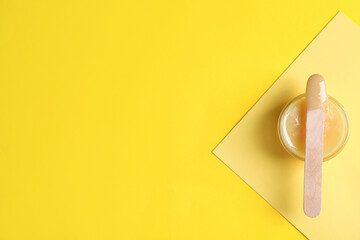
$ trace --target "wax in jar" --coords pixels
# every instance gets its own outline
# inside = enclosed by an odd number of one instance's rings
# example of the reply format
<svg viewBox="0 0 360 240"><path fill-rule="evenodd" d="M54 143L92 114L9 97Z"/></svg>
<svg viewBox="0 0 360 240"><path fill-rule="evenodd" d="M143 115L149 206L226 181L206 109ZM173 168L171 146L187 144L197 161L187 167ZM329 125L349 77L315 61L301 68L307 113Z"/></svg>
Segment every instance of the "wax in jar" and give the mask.
<svg viewBox="0 0 360 240"><path fill-rule="evenodd" d="M280 117L278 126L280 139L285 148L293 155L304 160L305 150L306 124L306 99L304 94L296 98L285 107ZM347 140L349 131L349 125L346 113L341 105L333 98L329 97L325 103L324 141L324 160L327 160L333 156L342 149Z"/></svg>

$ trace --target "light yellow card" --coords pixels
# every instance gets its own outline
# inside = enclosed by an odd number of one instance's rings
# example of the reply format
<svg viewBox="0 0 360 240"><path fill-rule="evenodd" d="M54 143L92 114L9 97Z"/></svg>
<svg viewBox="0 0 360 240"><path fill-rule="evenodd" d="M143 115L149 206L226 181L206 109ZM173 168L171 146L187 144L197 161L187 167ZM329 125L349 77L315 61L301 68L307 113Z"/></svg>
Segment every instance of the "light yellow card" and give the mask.
<svg viewBox="0 0 360 240"><path fill-rule="evenodd" d="M347 239L360 239L360 28L356 25L343 14L340 11L270 88L212 152L218 157L289 221L306 236L311 239ZM304 162L293 158L282 148L277 135L277 120L281 110L288 101L305 91L306 83L309 76L315 73L322 74L327 81L327 92L342 103L348 113L351 127L349 141L341 153L323 165L323 179L322 210L320 216L316 218L308 218L303 211L303 188Z"/></svg>

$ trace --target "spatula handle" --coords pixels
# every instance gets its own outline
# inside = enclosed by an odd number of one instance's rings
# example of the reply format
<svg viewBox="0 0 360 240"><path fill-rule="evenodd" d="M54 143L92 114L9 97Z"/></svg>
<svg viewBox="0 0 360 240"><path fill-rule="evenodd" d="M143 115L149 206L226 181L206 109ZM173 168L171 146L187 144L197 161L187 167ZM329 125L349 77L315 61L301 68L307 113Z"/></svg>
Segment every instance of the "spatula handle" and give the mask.
<svg viewBox="0 0 360 240"><path fill-rule="evenodd" d="M305 163L304 186L304 211L307 216L311 217L315 217L319 215L321 210L322 171L323 157L323 143L324 121L324 107L313 110L307 111L307 122L312 124L307 124L306 131L306 140Z"/></svg>

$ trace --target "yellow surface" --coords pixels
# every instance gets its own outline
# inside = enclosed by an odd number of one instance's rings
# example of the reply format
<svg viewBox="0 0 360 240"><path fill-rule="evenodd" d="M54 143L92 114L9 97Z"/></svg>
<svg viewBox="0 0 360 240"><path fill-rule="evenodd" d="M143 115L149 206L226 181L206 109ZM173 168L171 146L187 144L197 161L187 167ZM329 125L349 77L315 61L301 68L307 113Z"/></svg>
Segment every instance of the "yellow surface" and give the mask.
<svg viewBox="0 0 360 240"><path fill-rule="evenodd" d="M358 124L360 120L359 94L360 84L358 80L360 76L360 28L340 12L291 65L232 130L213 152L221 159L258 193L305 235L310 239L318 240L325 239L360 239L359 223L360 219L360 167L359 160L360 128ZM323 165L322 210L318 218L310 218L305 215L303 209L304 162L294 158L285 152L277 138L277 118L286 101L303 92L308 78L312 73L319 73L325 77L327 86L327 93L333 96L346 106L350 121L351 129L350 138L348 143L341 153Z"/></svg>
<svg viewBox="0 0 360 240"><path fill-rule="evenodd" d="M182 0L126 1L34 0L28 1L0 0L0 240L94 239L306 239L210 152L214 147L293 60L338 10L342 10L356 22L360 23L360 4L359 0L347 1L285 1L188 1Z"/></svg>

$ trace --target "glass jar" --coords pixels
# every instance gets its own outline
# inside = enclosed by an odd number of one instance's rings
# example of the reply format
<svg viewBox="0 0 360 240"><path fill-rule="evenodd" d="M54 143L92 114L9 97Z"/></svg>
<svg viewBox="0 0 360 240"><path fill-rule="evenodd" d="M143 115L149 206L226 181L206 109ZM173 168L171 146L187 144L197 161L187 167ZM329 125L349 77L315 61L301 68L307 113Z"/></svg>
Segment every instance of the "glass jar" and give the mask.
<svg viewBox="0 0 360 240"><path fill-rule="evenodd" d="M306 123L306 98L305 94L301 94L290 101L283 109L278 120L278 135L281 143L287 152L293 156L303 161L305 157L305 145ZM323 157L324 161L331 159L341 151L345 145L349 137L350 127L349 120L346 111L340 103L332 97L328 96L325 106L324 138L324 150Z"/></svg>

